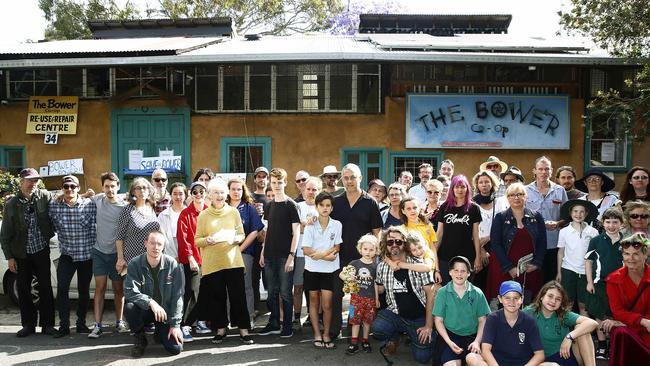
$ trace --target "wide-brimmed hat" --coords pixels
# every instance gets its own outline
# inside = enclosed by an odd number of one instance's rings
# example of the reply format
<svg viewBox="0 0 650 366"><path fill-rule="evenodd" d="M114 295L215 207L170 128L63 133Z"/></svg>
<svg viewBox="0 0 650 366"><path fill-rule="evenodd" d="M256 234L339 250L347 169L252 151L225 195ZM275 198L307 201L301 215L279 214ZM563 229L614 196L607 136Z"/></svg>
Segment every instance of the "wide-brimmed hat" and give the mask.
<svg viewBox="0 0 650 366"><path fill-rule="evenodd" d="M581 179L575 182L575 188L583 192L588 193L588 191L586 183L586 179L590 176L594 175L598 176L602 179L603 183L601 187L601 192L608 192L614 189L616 183L611 178L606 175L599 169L592 168L592 169L587 170Z"/></svg>
<svg viewBox="0 0 650 366"><path fill-rule="evenodd" d="M498 163L501 167L501 171L503 171L507 170L508 166L506 162L501 161L498 157L494 156L490 156L488 159L479 166L479 170L489 170L485 167L489 164L494 163Z"/></svg>
<svg viewBox="0 0 650 366"><path fill-rule="evenodd" d="M341 175L341 171L338 171L335 165L328 165L323 168L323 170L322 175L321 173L319 177L322 178L324 175L335 174L339 176Z"/></svg>
<svg viewBox="0 0 650 366"><path fill-rule="evenodd" d="M370 181L368 185L368 189L370 189L373 185L377 185L383 188L384 191L386 196L388 195L387 188L383 181L379 179L374 179Z"/></svg>
<svg viewBox="0 0 650 366"><path fill-rule="evenodd" d="M41 177L37 171L33 168L25 168L19 173L19 177L23 179L40 179Z"/></svg>
<svg viewBox="0 0 650 366"><path fill-rule="evenodd" d="M591 202L587 200L579 199L574 199L566 202L561 206L561 210L560 215L562 220L566 222L571 222L571 216L570 214L573 207L577 206L581 206L585 207L586 211L586 216L584 220L586 222L593 222L598 216L599 212L597 207Z"/></svg>
<svg viewBox="0 0 650 366"><path fill-rule="evenodd" d="M500 174L500 178L503 180L506 175L512 175L516 176L519 181L525 184L525 180L523 175L520 169L515 166L510 166L508 169L501 173Z"/></svg>

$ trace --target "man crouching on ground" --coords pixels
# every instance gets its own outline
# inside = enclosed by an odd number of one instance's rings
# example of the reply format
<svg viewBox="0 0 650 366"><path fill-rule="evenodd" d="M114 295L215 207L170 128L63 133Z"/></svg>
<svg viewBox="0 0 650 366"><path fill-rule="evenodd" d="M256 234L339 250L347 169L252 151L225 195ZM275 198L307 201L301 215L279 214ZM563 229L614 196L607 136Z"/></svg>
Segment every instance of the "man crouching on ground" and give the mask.
<svg viewBox="0 0 650 366"><path fill-rule="evenodd" d="M152 231L145 242L146 253L133 258L129 263L125 283L125 316L132 330L135 334L135 340L131 355L136 358L142 356L147 345L147 341L143 325L155 322L155 332L154 337L158 337L167 352L173 355L179 354L182 350L183 338L180 326L182 317L184 286L184 279L183 268L171 257L162 253L166 242L166 236L161 231Z"/></svg>

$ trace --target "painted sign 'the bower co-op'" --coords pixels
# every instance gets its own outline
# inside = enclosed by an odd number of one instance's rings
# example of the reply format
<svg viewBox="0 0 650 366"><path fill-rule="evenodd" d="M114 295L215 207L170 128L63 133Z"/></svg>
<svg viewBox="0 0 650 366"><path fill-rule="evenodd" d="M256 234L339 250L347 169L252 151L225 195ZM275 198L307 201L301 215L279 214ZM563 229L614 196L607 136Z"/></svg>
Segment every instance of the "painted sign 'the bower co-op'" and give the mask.
<svg viewBox="0 0 650 366"><path fill-rule="evenodd" d="M468 95L454 94L450 95L411 94L407 96L406 117L406 148L471 148L500 149L504 148L515 149L570 149L570 139L569 96L493 95L482 95L476 94Z"/></svg>

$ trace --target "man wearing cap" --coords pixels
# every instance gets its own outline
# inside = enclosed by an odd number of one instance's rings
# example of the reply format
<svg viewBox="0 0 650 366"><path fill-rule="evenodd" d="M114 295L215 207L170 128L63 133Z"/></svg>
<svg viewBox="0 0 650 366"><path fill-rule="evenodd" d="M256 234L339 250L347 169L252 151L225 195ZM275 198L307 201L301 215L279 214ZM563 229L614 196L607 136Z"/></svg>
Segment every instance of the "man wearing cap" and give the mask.
<svg viewBox="0 0 650 366"><path fill-rule="evenodd" d="M255 188L252 194L254 205L261 218L264 213L264 207L268 202L265 192L269 183L269 170L262 166L255 169L254 174L254 182ZM255 245L254 257L252 275L252 282L255 306L255 310L261 306L259 289L262 272L262 269L259 264L260 254L261 256L262 245ZM267 230L264 228L258 232L257 240L260 243L264 242L264 238ZM254 314L249 315L254 316Z"/></svg>
<svg viewBox="0 0 650 366"><path fill-rule="evenodd" d="M252 194L255 205L258 212L261 216L263 213L263 205L267 203L267 199L265 193L267 187L269 182L268 180L269 172L267 168L263 167L257 167L254 172L254 189Z"/></svg>
<svg viewBox="0 0 650 366"><path fill-rule="evenodd" d="M501 186L504 187L504 190L513 183L519 182L523 184L525 183L524 177L520 169L515 166L510 166L508 169L500 174L500 178L502 183ZM495 199L495 213L501 212L506 210L510 207L507 198L505 194Z"/></svg>
<svg viewBox="0 0 650 366"><path fill-rule="evenodd" d="M494 365L507 366L538 365L545 360L544 351L536 321L532 316L519 310L523 301L523 290L520 284L514 281L505 281L500 286L498 298L503 308L488 315L484 329L480 354L476 353L469 354L466 358L468 366L481 366Z"/></svg>
<svg viewBox="0 0 650 366"><path fill-rule="evenodd" d="M154 188L154 193L155 205L154 209L157 216L163 211L168 208L171 204L171 196L166 188L168 180L167 174L162 168L157 168L152 172L151 182Z"/></svg>
<svg viewBox="0 0 650 366"><path fill-rule="evenodd" d="M2 225L0 232L0 241L10 271L17 274L17 284L22 328L17 333L17 337L25 337L34 333L38 318L44 334L53 335L57 332L54 326L54 301L51 287L50 268L50 254L49 241L54 235L48 211L51 194L45 190L38 189L41 177L34 168L25 168L20 173L20 190L15 196L8 200L4 209ZM40 301L37 309L32 300L32 278L37 277Z"/></svg>
<svg viewBox="0 0 650 366"><path fill-rule="evenodd" d="M566 190L567 196L569 200L577 199L585 195L579 190L575 186L575 181L577 178L576 173L574 168L570 166L562 166L557 169L555 176L556 183L560 185Z"/></svg>
<svg viewBox="0 0 650 366"><path fill-rule="evenodd" d="M333 165L328 165L323 168L323 171L320 177L323 182L323 191L331 194L335 197L339 196L345 192L345 189L341 187L337 187L337 182L341 176L341 172Z"/></svg>
<svg viewBox="0 0 650 366"><path fill-rule="evenodd" d="M70 312L69 289L71 281L76 271L79 297L77 308L77 314L76 329L77 333L91 333L85 322L90 297L89 293L92 276L92 266L91 251L96 241L96 205L92 200L79 195L79 181L73 174L62 177L62 195L50 201L49 214L55 231L58 235L60 254L57 269L57 293L56 306L59 314L60 326L54 337L60 338L70 334Z"/></svg>
<svg viewBox="0 0 650 366"><path fill-rule="evenodd" d="M423 163L418 167L419 173L418 175L421 182L417 185L412 187L408 190L408 194L416 198L420 204L420 207L424 207L427 203L426 190L426 182L432 178L433 174L433 167L427 163Z"/></svg>
<svg viewBox="0 0 650 366"><path fill-rule="evenodd" d="M406 333L410 340L413 358L419 363L428 363L433 355L436 336L432 311L435 297L433 287L434 281L432 272L419 272L404 268L394 270L387 262L381 261L377 267L376 283L379 293L386 293L387 308L379 311L371 327L374 337L384 342L379 351L388 363L387 354L393 353L398 341L400 333ZM382 233L379 256L389 258L395 263L413 264L421 263L418 259L406 254L405 245L408 245L406 239L407 234L402 227L392 226Z"/></svg>
<svg viewBox="0 0 650 366"><path fill-rule="evenodd" d="M501 161L498 157L494 156L490 156L488 159L479 166L479 171L488 170L494 172L495 176L500 177L501 172L507 171L508 166L505 162ZM496 198L504 196L506 187L502 180L496 190L495 195Z"/></svg>
<svg viewBox="0 0 650 366"><path fill-rule="evenodd" d="M297 190L298 188L299 194L294 200L296 203L304 201L303 195L305 188L306 182L307 180L310 176L308 172L303 170L301 170L296 173L295 178L295 182Z"/></svg>

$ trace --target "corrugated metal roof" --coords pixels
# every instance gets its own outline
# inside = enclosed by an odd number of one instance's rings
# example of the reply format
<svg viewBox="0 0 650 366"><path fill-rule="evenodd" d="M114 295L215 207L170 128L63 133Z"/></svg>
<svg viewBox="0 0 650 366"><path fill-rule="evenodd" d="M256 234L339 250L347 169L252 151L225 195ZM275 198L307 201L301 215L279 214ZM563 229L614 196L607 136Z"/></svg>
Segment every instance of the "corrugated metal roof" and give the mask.
<svg viewBox="0 0 650 366"><path fill-rule="evenodd" d="M45 54L93 53L120 53L139 52L172 51L176 53L181 53L201 47L203 47L222 41L223 37L156 37L154 38L99 39L71 40L54 41L34 43L24 43L9 45L4 45L0 49L0 54L6 55L17 54L28 54L32 55Z"/></svg>

